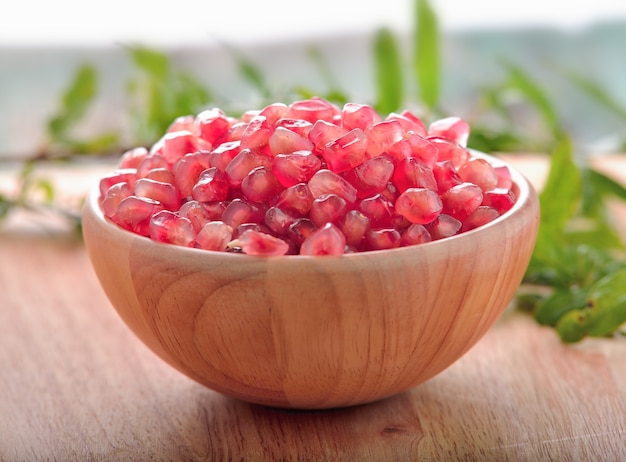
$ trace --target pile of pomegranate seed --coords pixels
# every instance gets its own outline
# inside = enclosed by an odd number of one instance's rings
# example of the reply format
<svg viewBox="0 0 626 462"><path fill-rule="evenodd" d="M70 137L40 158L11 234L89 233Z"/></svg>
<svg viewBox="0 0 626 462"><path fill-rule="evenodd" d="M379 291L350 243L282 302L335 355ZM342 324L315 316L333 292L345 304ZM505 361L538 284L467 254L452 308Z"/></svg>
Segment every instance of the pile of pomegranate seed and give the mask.
<svg viewBox="0 0 626 462"><path fill-rule="evenodd" d="M217 108L175 119L162 138L149 149L136 147L123 155L116 170L100 180L100 202L104 215L122 228L157 241L207 250L237 252L253 255L330 255L395 248L446 238L486 224L510 209L516 200L509 171L505 165L492 163L473 155L466 147L470 128L467 122L457 117L442 118L428 126L411 112L393 113L384 118L370 105L349 103L340 108L319 97L289 104L276 103L234 119Z"/></svg>

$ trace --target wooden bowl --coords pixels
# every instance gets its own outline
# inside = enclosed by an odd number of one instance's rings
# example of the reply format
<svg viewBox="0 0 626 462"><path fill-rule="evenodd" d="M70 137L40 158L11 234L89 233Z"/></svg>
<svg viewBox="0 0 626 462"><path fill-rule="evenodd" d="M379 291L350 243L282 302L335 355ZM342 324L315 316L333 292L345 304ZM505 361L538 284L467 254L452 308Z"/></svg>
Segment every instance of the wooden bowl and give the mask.
<svg viewBox="0 0 626 462"><path fill-rule="evenodd" d="M521 174L510 166L518 198L513 208L490 224L454 237L416 246L331 257L282 256L269 258L200 250L159 243L123 230L104 218L98 204L98 190L94 190L83 210L83 231L88 253L104 291L125 323L159 357L190 378L218 392L250 402L282 408L323 409L367 403L394 395L428 380L454 363L488 331L515 295L533 251L539 220L539 207L536 192Z"/></svg>

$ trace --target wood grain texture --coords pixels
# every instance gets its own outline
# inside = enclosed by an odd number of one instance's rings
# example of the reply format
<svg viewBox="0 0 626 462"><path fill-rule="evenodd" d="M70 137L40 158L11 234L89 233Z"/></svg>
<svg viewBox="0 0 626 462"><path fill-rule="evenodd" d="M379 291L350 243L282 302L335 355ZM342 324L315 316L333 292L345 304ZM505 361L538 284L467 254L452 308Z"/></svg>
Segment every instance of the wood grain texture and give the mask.
<svg viewBox="0 0 626 462"><path fill-rule="evenodd" d="M562 345L551 329L540 327L524 313L506 312L477 344L457 362L436 377L392 398L366 405L330 411L287 411L243 403L208 390L161 361L130 331L113 310L94 273L83 244L63 238L0 233L0 461L230 461L314 460L363 461L400 460L415 461L626 461L626 342L618 339L587 340L575 346ZM543 162L520 159L519 166L533 178L541 177ZM626 172L624 159L613 162L613 172Z"/></svg>

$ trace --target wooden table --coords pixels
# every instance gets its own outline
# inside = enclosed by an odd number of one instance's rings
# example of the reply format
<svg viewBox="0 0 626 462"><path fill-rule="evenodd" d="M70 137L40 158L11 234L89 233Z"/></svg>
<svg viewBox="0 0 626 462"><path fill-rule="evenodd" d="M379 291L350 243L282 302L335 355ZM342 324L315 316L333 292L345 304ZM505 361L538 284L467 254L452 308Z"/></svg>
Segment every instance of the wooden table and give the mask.
<svg viewBox="0 0 626 462"><path fill-rule="evenodd" d="M217 394L189 380L158 359L132 335L113 310L94 275L82 243L64 233L44 233L31 229L24 231L8 226L0 234L0 461L72 461L309 460L376 461L399 460L442 461L626 461L626 340L594 338L572 346L563 345L552 330L538 326L527 314L508 311L466 356L431 381L385 401L346 409L312 412L276 410L240 402ZM545 173L542 160L517 159L529 177L540 184ZM79 173L72 184L88 184L93 178ZM620 159L617 164L624 173L626 162Z"/></svg>

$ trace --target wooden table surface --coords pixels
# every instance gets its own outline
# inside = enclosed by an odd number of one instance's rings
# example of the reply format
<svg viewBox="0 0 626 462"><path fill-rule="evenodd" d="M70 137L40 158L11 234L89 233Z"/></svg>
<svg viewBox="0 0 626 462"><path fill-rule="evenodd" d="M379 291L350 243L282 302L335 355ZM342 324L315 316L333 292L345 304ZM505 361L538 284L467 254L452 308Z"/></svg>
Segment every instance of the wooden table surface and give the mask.
<svg viewBox="0 0 626 462"><path fill-rule="evenodd" d="M329 411L304 412L272 409L232 400L194 383L161 361L139 342L120 320L100 288L81 241L59 232L41 232L37 226L17 227L10 223L0 230L0 461L74 461L311 460L374 461L400 460L449 461L626 461L626 340L594 339L570 346L562 344L551 329L538 326L528 315L509 310L477 345L459 361L432 380L395 397L369 405ZM545 174L543 160L517 159L520 169L539 185ZM66 177L65 184L86 185L93 181L94 171ZM626 172L626 160L619 159L608 170Z"/></svg>

